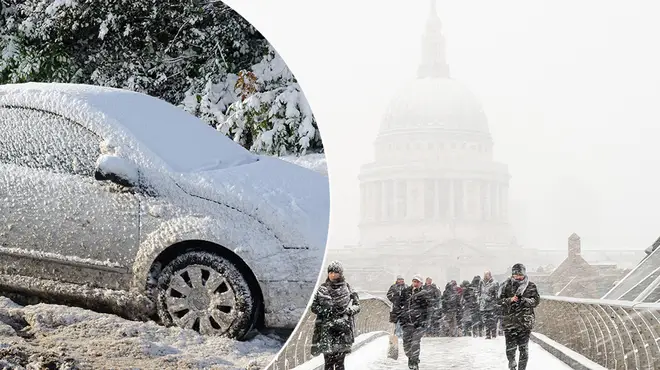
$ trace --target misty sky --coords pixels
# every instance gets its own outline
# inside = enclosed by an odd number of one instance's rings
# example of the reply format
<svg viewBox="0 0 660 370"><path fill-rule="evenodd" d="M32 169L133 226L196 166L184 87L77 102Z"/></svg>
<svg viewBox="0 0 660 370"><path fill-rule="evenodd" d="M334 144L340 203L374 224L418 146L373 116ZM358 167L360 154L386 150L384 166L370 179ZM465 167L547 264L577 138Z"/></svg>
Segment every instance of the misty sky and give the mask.
<svg viewBox="0 0 660 370"><path fill-rule="evenodd" d="M543 1L438 1L438 12L443 22L452 77L467 84L484 105L495 144L495 159L509 165L511 179L511 218L519 241L526 246L546 249L565 248L568 235L577 231L585 249L643 249L660 235L655 214L660 205L659 176L660 149L656 143L660 137L660 52L660 5L655 1ZM319 122L328 157L332 194L330 244L335 247L358 242L358 167L373 158L373 142L387 104L399 86L414 78L420 59L421 38L430 2L361 1L356 3L344 0L322 4L297 0L283 0L273 4L266 0L257 0L244 4L237 0L226 1L260 29L282 55L300 81ZM275 18L268 12L277 7L290 7L286 14Z"/></svg>

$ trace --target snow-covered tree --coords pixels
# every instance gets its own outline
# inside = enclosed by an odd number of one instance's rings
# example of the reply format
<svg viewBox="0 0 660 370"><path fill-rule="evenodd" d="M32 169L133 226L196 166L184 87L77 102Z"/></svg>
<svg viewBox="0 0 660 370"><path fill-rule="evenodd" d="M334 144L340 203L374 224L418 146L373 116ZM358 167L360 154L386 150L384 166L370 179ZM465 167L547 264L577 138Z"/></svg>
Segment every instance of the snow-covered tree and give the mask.
<svg viewBox="0 0 660 370"><path fill-rule="evenodd" d="M294 153L320 152L323 148L315 119L300 87L282 59L272 48L269 54L259 63L252 67L251 73L245 72L239 77L237 87L242 97L229 107L227 119L218 128L223 132L231 136L235 140L255 151L279 155ZM255 76L249 83L245 83L245 76Z"/></svg>
<svg viewBox="0 0 660 370"><path fill-rule="evenodd" d="M260 33L246 21L221 1L195 0L5 0L0 15L0 84L32 81L84 83L123 88L146 93L182 107L224 132L236 138L237 128L244 127L237 141L256 152L301 154L308 150L321 151L322 147L309 107L294 77ZM257 78L258 89L241 97L240 71L252 71ZM257 119L243 103L259 98L261 110L265 110L267 119Z"/></svg>

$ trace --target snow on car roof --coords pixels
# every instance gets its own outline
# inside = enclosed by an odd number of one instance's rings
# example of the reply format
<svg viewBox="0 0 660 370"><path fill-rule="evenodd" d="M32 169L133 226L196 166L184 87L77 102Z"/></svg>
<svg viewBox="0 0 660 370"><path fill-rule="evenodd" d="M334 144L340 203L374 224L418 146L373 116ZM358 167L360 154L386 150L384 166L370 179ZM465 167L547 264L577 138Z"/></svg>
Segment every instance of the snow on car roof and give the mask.
<svg viewBox="0 0 660 370"><path fill-rule="evenodd" d="M73 108L78 111L87 111L92 114L99 113L120 125L138 141L163 160L176 172L191 172L230 167L236 164L257 160L254 155L198 118L167 102L141 93L114 88L77 84L49 83L23 83L23 84L0 85L0 105L15 105L47 110L73 118L66 114ZM85 126L91 122L77 122Z"/></svg>

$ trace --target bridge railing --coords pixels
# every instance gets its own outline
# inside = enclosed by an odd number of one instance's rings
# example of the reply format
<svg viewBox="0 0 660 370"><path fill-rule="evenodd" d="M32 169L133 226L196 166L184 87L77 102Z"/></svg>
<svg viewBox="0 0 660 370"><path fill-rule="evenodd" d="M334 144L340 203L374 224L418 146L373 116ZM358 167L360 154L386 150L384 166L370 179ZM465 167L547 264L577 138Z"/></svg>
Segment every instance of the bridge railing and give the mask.
<svg viewBox="0 0 660 370"><path fill-rule="evenodd" d="M580 299L567 297L543 296L536 310L537 323L534 331L542 334L597 363L609 369L660 369L660 304L594 299Z"/></svg>
<svg viewBox="0 0 660 370"><path fill-rule="evenodd" d="M288 370L307 362L313 357L311 354L311 344L316 316L309 309L297 329L292 334L284 349L278 355L275 359L265 370ZM389 322L390 302L385 299L371 295L367 293L358 293L360 297L360 312L356 317L356 337L363 334L382 331L387 332L393 331L393 325Z"/></svg>

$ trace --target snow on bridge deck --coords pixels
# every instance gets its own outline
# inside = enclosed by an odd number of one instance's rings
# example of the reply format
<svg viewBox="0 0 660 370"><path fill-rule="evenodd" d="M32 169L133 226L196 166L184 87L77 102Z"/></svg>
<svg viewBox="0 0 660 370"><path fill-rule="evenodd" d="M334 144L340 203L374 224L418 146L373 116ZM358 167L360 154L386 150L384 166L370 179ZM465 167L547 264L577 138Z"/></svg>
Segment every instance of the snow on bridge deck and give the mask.
<svg viewBox="0 0 660 370"><path fill-rule="evenodd" d="M503 337L499 337L494 340L487 340L483 338L460 337L452 338L441 337L437 338L422 338L420 361L420 370L463 369L498 370L507 369L508 362L505 353L505 342ZM407 369L407 359L403 351L402 341L399 345L399 357L396 361L385 357L389 341L386 336L377 339L361 348L347 357L346 364L346 370L400 370ZM537 344L530 341L529 346L529 355L528 370L555 370L572 369L568 365L552 355Z"/></svg>

